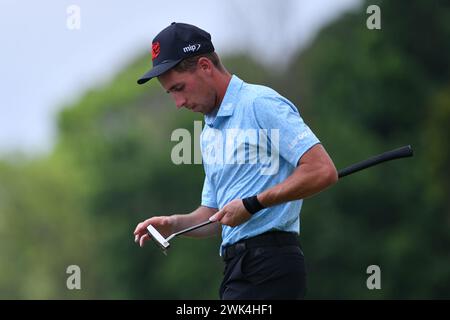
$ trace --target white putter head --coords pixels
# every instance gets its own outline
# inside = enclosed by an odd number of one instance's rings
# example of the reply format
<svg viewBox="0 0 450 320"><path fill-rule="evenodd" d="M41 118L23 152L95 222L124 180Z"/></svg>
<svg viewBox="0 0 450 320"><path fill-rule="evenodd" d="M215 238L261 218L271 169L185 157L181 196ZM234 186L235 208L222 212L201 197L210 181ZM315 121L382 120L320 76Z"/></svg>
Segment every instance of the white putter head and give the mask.
<svg viewBox="0 0 450 320"><path fill-rule="evenodd" d="M149 234L154 242L158 245L165 255L167 255L167 250L170 246L170 243L155 229L152 225L148 225L147 228Z"/></svg>
<svg viewBox="0 0 450 320"><path fill-rule="evenodd" d="M214 221L209 221L209 220L204 222L182 230L172 234L169 237L165 238L151 225L148 225L147 228L149 234L154 241L163 252L166 256L167 254L167 250L170 246L170 245L169 241L174 238L174 237L194 230L200 228L209 224L214 223Z"/></svg>

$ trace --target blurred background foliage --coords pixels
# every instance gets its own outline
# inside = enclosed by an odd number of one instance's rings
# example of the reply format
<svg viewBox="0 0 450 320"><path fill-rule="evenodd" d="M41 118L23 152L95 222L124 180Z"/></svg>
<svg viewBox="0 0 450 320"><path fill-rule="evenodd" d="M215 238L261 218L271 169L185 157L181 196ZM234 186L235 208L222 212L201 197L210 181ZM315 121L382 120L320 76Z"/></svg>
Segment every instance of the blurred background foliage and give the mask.
<svg viewBox="0 0 450 320"><path fill-rule="evenodd" d="M296 104L302 116L321 140L338 168L405 144L411 144L416 152L414 158L386 164L344 179L327 191L305 201L301 216L301 240L306 257L308 273L308 298L377 299L450 298L450 170L450 149L448 143L450 136L450 6L447 1L415 1L406 2L370 1L364 7L375 3L381 7L382 30L367 30L365 10L346 14L322 30L306 50L300 51L287 68L281 70L260 65L246 55L222 57L228 70L248 82L271 86ZM174 165L169 158L175 143L169 139L175 128L186 128L193 134L193 120L202 120L202 116L185 110L177 110L157 81L139 87L135 81L150 65L146 54L120 72L111 83L93 89L60 113L58 120L58 141L52 153L41 159L10 158L0 161L0 299L217 299L223 265L218 255L219 237L206 240L177 238L167 258L150 243L142 250L134 244L132 233L137 223L151 216L190 212L199 205L204 172L201 165ZM366 268L373 263L381 268L381 290L368 290ZM68 290L66 268L73 264L80 266L82 290Z"/></svg>

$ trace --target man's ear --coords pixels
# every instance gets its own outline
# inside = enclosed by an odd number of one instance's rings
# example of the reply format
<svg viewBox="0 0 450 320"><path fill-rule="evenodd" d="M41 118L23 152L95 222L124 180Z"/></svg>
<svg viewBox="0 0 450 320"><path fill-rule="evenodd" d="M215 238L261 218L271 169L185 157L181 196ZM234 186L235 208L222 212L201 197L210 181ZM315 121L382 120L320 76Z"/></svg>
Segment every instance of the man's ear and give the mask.
<svg viewBox="0 0 450 320"><path fill-rule="evenodd" d="M213 65L211 61L207 58L205 57L201 57L198 61L198 66L201 70L206 71L211 71L213 67Z"/></svg>

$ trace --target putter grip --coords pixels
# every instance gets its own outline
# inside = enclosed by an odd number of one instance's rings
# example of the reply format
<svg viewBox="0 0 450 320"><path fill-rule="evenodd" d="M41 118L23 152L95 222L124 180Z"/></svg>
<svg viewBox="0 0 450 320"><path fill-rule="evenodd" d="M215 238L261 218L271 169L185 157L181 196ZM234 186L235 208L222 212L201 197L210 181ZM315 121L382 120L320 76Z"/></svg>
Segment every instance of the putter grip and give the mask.
<svg viewBox="0 0 450 320"><path fill-rule="evenodd" d="M407 145L381 154L368 159L357 163L343 169L338 172L338 177L341 178L359 171L376 165L384 162L396 159L413 156L413 151L410 145Z"/></svg>

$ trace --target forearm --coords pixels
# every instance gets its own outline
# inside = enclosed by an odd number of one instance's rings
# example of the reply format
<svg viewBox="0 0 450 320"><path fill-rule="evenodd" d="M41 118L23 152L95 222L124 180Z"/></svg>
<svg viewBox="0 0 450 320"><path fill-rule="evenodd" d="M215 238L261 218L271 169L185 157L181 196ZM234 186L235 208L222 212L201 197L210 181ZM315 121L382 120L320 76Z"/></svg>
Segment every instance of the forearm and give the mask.
<svg viewBox="0 0 450 320"><path fill-rule="evenodd" d="M330 185L331 185L332 177L327 177L327 172L319 178L313 173L301 169L295 171L292 175L282 182L265 191L258 195L258 200L264 207L268 207L287 202L295 200L307 198L321 191Z"/></svg>
<svg viewBox="0 0 450 320"><path fill-rule="evenodd" d="M203 206L201 206L189 214L178 214L170 216L174 227L175 232L176 232L206 221L213 215L218 211L217 209ZM220 234L221 228L220 223L212 223L210 224L192 231L183 235L183 236L199 238L212 236Z"/></svg>
<svg viewBox="0 0 450 320"><path fill-rule="evenodd" d="M268 207L295 200L307 198L323 190L336 182L338 178L336 169L333 163L321 145L317 145L310 150L291 175L282 182L264 191L257 196L259 201L264 207Z"/></svg>

